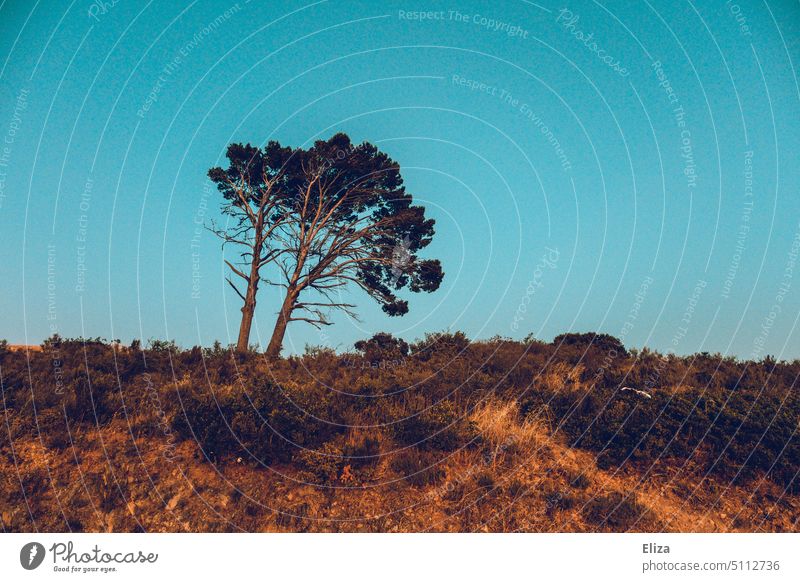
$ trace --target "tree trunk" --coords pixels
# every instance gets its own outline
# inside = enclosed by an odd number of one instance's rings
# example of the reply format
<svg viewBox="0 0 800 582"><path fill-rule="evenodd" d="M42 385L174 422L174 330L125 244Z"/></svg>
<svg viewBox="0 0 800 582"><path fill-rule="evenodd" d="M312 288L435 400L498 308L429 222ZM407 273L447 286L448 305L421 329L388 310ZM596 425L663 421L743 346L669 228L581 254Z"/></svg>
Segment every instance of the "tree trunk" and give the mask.
<svg viewBox="0 0 800 582"><path fill-rule="evenodd" d="M241 310L243 315L242 316L238 338L236 347L236 351L240 353L245 353L248 349L252 323L255 307L255 301L248 303L247 300Z"/></svg>
<svg viewBox="0 0 800 582"><path fill-rule="evenodd" d="M277 319L273 333L266 352L267 358L279 358L285 333L292 314L297 296L297 294L290 288L283 303Z"/></svg>
<svg viewBox="0 0 800 582"><path fill-rule="evenodd" d="M252 266L247 288L244 305L241 309L242 313L242 318L236 348L237 353L246 353L249 347L249 340L256 304L256 298L258 287L259 278L258 261L254 259Z"/></svg>
<svg viewBox="0 0 800 582"><path fill-rule="evenodd" d="M242 313L242 318L236 347L236 351L240 353L244 353L248 350L249 344L249 340L256 303L255 298L255 290L251 291L252 285L248 285L248 290L245 302L241 309Z"/></svg>

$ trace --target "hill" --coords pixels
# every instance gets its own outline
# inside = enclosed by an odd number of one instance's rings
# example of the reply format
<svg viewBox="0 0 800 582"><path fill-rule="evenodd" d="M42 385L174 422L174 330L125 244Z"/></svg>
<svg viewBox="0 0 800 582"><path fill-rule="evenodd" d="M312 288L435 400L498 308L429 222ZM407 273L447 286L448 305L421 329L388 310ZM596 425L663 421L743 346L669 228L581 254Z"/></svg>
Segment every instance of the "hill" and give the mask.
<svg viewBox="0 0 800 582"><path fill-rule="evenodd" d="M549 343L501 339L473 343L461 334L431 334L411 345L384 333L356 344L353 353L341 354L315 347L303 355L271 361L256 353L237 355L222 347L182 349L158 341L147 349L92 340L47 340L40 351L12 351L0 343L3 425L0 436L0 517L5 531L796 531L800 517L800 458L798 378L800 362L746 362L703 353L685 357L627 350L615 337L591 334L566 334Z"/></svg>

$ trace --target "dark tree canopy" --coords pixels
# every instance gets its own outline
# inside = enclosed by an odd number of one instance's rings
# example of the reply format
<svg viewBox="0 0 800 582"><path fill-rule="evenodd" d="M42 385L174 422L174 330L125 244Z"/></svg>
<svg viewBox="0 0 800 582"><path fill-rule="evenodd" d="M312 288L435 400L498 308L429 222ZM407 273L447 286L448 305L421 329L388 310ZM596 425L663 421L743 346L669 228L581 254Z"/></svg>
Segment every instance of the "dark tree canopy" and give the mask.
<svg viewBox="0 0 800 582"><path fill-rule="evenodd" d="M298 149L293 153L300 161L301 175L297 177L300 187L294 190L292 203L298 219L289 244L299 252L293 258L305 261L306 273L300 284L322 291L339 282L353 281L380 303L388 315L402 315L408 311L408 303L396 296L395 291L406 288L414 292L437 290L443 275L439 260L418 260L417 253L431 242L434 232L434 220L425 218L425 208L413 205L413 198L404 188L399 165L369 142L354 146L345 134L339 133L327 140L320 140L307 150ZM301 257L304 248L308 256Z"/></svg>
<svg viewBox="0 0 800 582"><path fill-rule="evenodd" d="M367 360L372 362L374 361L401 359L409 355L409 346L407 342L400 338L395 338L392 334L381 332L373 335L370 339L357 341L354 345L355 349L362 353Z"/></svg>
<svg viewBox="0 0 800 582"><path fill-rule="evenodd" d="M263 149L249 144L232 144L228 146L226 154L230 166L226 169L216 167L209 170L209 178L215 183L225 199L235 207L245 209L246 205L258 206L268 198L281 191L288 191L291 177L286 168L292 153L291 148L280 146L279 142L271 141Z"/></svg>
<svg viewBox="0 0 800 582"><path fill-rule="evenodd" d="M618 339L608 334L591 332L587 333L567 333L556 336L553 340L553 345L557 346L570 346L585 350L592 348L608 353L610 352L615 353L621 356L627 356L628 353L623 343Z"/></svg>

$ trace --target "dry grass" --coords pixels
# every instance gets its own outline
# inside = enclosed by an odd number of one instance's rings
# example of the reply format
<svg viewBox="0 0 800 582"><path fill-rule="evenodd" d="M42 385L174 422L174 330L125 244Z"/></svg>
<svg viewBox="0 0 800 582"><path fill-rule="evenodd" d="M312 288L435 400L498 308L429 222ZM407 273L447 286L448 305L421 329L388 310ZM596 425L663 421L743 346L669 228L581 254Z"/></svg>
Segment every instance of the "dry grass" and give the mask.
<svg viewBox="0 0 800 582"><path fill-rule="evenodd" d="M380 458L369 478L358 482L335 482L332 489L298 482L299 473L290 466L261 467L237 462L215 466L200 460L196 444L185 441L178 446L179 458L172 462L165 461L163 438L157 434L133 443L123 420L94 431L78 431L74 446L58 452L42 446L34 436L16 440L15 451L37 529L48 531L285 531L661 531L746 531L749 523L760 519L765 509L747 501L752 491L731 487L718 507L712 507L710 492L688 501L682 476L656 474L642 483L639 473L621 474L598 470L590 453L573 449L549 436L547 428L539 423L519 420L516 403L491 401L471 415L484 440L481 448L460 450L437 463L446 477L431 485L413 486L392 471L388 458ZM25 504L0 507L5 530L26 531L33 529ZM763 529L788 530L800 514L796 500L789 499L765 524ZM12 477L18 472L7 457L0 460L0 473ZM625 513L603 520L624 499ZM358 447L363 436L354 432L346 442ZM704 490L720 489L718 484L707 483ZM765 484L770 495L779 496L775 488Z"/></svg>
<svg viewBox="0 0 800 582"><path fill-rule="evenodd" d="M584 366L580 364L576 365L571 365L565 362L556 362L547 368L546 372L542 376L542 382L545 387L552 392L581 393L585 391L589 386L581 381L581 377L584 372Z"/></svg>

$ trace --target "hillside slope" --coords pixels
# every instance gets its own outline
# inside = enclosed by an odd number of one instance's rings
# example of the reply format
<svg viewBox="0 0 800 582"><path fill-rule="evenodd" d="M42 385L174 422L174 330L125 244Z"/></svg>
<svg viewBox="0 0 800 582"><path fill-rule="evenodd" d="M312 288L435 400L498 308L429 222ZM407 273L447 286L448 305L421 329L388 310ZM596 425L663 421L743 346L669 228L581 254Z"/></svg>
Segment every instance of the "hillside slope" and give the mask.
<svg viewBox="0 0 800 582"><path fill-rule="evenodd" d="M360 352L341 356L319 349L303 357L268 363L257 355L234 356L224 350L123 349L98 342L47 343L41 353L0 352L4 421L0 436L0 516L5 531L796 531L800 512L797 484L797 363L743 363L705 355L687 359L628 352L600 336L549 344L496 341L471 344L460 334L432 336L410 347L386 335L360 344ZM658 382L646 382L658 365ZM633 384L640 393L620 390Z"/></svg>

